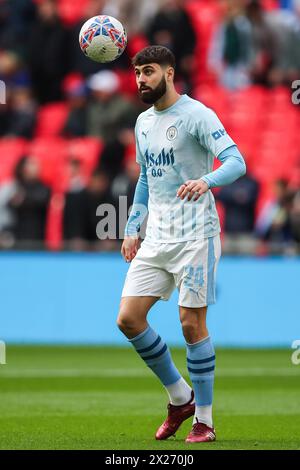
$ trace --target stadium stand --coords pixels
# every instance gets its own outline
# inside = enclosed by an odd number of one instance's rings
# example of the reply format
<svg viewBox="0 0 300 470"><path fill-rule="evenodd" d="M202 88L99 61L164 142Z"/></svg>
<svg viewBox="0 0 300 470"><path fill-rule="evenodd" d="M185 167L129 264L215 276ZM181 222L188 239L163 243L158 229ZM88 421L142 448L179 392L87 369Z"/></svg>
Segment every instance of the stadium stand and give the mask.
<svg viewBox="0 0 300 470"><path fill-rule="evenodd" d="M51 103L44 105L39 108L37 119L36 133L36 137L48 137L57 136L61 134L64 125L67 117L68 112L68 108L64 102L59 102L57 103Z"/></svg>
<svg viewBox="0 0 300 470"><path fill-rule="evenodd" d="M196 33L194 60L193 96L217 112L228 132L236 142L246 158L248 169L260 184L260 194L257 207L257 213L272 195L274 181L280 178L291 179L294 171L299 166L300 122L299 108L291 104L291 90L286 86L280 85L272 87L253 85L241 90L231 91L219 85L213 72L209 69L207 57L213 32L220 20L221 12L221 3L214 0L189 0L185 6L190 16ZM49 248L59 248L61 244L61 216L63 208L63 194L68 181L67 164L70 158L81 159L84 176L87 180L92 172L99 164L103 143L97 138L84 137L75 139L62 137L69 109L66 101L45 103L37 108L37 121L33 140L4 135L0 140L0 184L12 178L16 163L24 155L29 154L35 156L40 162L42 180L52 188L52 194L47 229L47 243ZM78 23L84 16L89 0L57 0L58 13L65 26L69 28ZM130 69L117 67L116 71L120 79L120 92L130 98L135 100L136 88L134 75ZM146 33L142 31L129 38L127 53L131 56L148 43ZM279 7L279 2L275 0L266 0L262 3L266 11L271 11ZM131 160L135 154L131 144L125 152L125 161Z"/></svg>

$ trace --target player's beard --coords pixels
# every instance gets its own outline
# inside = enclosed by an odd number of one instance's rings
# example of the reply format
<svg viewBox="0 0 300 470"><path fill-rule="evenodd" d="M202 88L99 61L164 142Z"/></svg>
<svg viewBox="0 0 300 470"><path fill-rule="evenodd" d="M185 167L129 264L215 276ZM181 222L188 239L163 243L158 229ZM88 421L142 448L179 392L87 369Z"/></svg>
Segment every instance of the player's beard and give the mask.
<svg viewBox="0 0 300 470"><path fill-rule="evenodd" d="M156 88L152 89L148 87L147 91L143 92L139 89L139 94L142 101L147 104L153 104L157 102L166 92L167 88L166 81L165 77L163 76Z"/></svg>

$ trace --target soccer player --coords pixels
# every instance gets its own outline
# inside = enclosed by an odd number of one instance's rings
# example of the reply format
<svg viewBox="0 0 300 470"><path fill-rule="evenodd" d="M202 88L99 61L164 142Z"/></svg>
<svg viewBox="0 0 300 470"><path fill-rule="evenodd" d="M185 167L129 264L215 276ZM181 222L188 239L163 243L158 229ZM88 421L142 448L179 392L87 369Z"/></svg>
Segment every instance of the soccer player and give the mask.
<svg viewBox="0 0 300 470"><path fill-rule="evenodd" d="M139 95L143 103L154 105L139 115L136 124L136 159L140 166L140 176L137 183L133 205L127 224L121 252L126 261L131 263L124 285L117 324L141 357L162 383L169 395L168 416L156 433L156 439L162 440L174 435L183 421L194 415L192 428L186 439L188 443L214 441L216 437L212 416L212 410L215 357L214 347L206 325L207 306L215 302L216 269L220 255L220 226L211 188L232 183L246 172L244 159L214 112L199 102L186 95L179 95L174 86L175 58L170 50L161 46L149 46L137 53L133 59L133 63ZM173 362L168 348L164 341L147 323L147 314L158 299L168 300L176 285L179 291L179 313L187 349L187 365L192 387L183 378ZM148 212L148 217L145 240L140 244L140 227ZM223 163L217 170L212 171L214 156Z"/></svg>

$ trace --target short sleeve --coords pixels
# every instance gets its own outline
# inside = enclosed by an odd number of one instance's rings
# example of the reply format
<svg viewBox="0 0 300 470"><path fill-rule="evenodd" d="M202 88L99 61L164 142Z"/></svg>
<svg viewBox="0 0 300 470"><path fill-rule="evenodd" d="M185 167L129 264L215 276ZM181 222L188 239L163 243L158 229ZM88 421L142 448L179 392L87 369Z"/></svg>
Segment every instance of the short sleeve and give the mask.
<svg viewBox="0 0 300 470"><path fill-rule="evenodd" d="M215 156L217 156L224 150L231 146L236 145L232 138L228 135L223 125L215 113L211 109L204 107L204 109L194 114L192 118L190 118L190 131L203 147Z"/></svg>
<svg viewBox="0 0 300 470"><path fill-rule="evenodd" d="M135 133L136 151L136 162L140 165L144 165L145 163L144 159L141 152L139 144L139 136L138 123L138 119L135 126Z"/></svg>

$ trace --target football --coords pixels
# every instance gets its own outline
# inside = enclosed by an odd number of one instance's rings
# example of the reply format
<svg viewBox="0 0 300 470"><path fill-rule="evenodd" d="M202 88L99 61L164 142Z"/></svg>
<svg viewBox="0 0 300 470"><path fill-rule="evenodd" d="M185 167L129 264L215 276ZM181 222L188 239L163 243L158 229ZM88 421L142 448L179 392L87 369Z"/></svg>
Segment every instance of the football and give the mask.
<svg viewBox="0 0 300 470"><path fill-rule="evenodd" d="M117 59L125 50L127 43L127 35L124 27L118 20L111 16L102 15L98 15L87 20L82 27L79 34L79 40L80 48L87 57L94 61L102 63L111 62Z"/></svg>

